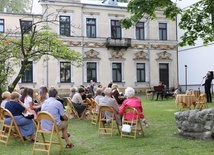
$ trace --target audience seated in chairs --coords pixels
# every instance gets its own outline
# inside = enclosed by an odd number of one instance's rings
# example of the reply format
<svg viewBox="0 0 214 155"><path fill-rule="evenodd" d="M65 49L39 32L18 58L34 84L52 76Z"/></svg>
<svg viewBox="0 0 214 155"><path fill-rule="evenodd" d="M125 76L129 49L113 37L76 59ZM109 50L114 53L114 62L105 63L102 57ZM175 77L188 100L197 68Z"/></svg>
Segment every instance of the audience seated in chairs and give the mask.
<svg viewBox="0 0 214 155"><path fill-rule="evenodd" d="M112 87L112 97L115 98L115 99L119 105L121 105L125 99L123 98L119 92L118 85L117 84L113 84Z"/></svg>
<svg viewBox="0 0 214 155"><path fill-rule="evenodd" d="M80 117L84 116L84 113L83 113L87 107L88 103L84 102L84 100L82 98L83 95L85 95L85 91L84 88L80 88L79 87L78 92L75 93L72 99L72 103L77 112L79 116Z"/></svg>
<svg viewBox="0 0 214 155"><path fill-rule="evenodd" d="M49 91L49 98L46 100L45 101L42 106L41 111L46 111L50 113L55 119L59 130L63 131L62 132L63 137L61 138L65 139L66 143L66 148L72 148L74 145L71 143L70 143L69 139L68 139L70 135L67 130L68 126L68 117L65 115L63 107L60 101L57 100L58 96L58 93L56 89L52 89L50 90ZM42 120L41 123L41 128L44 130L50 131L52 128L52 126L53 122L46 120Z"/></svg>
<svg viewBox="0 0 214 155"><path fill-rule="evenodd" d="M9 101L11 97L11 93L7 91L6 91L2 93L2 97L3 101L1 103L1 107L5 108L6 101L7 103Z"/></svg>
<svg viewBox="0 0 214 155"><path fill-rule="evenodd" d="M36 113L41 110L41 106L34 103L33 96L33 91L34 93L33 89L29 88L27 90L27 95L24 99L24 103L25 105L28 109L28 111L32 113L33 115L34 113L34 117L36 120L37 114Z"/></svg>
<svg viewBox="0 0 214 155"><path fill-rule="evenodd" d="M96 95L95 100L98 104L99 105L99 101L102 97L103 98L102 92L103 94L103 89L101 88L97 88L96 91ZM99 107L98 105L96 108L96 111L99 111Z"/></svg>
<svg viewBox="0 0 214 155"><path fill-rule="evenodd" d="M121 115L123 115L124 110L126 107L130 107L135 108L138 112L139 116L141 120L145 125L147 128L149 125L146 120L143 113L143 109L142 104L140 99L135 96L135 90L131 87L127 87L125 90L125 95L127 98L122 104L119 109L120 116ZM132 120L133 118L128 113L125 117L126 120Z"/></svg>
<svg viewBox="0 0 214 155"><path fill-rule="evenodd" d="M27 112L27 110L24 106L23 103L19 102L19 93L15 92L11 93L11 100L6 103L5 108L6 109L7 109L11 112L14 117L14 118L23 137L30 136L30 141L34 141L35 135L34 136L35 130L35 128L33 120L25 118L22 114ZM5 123L9 124L11 120L10 118L6 118L5 121Z"/></svg>
<svg viewBox="0 0 214 155"><path fill-rule="evenodd" d="M112 98L111 99L112 92L111 88L106 88L104 91L105 97L99 99L99 106L105 106L112 107L114 109L115 113L116 117L115 115L117 123L121 126L121 117L119 113L119 107L116 100ZM112 114L110 113L105 113L105 117L108 123L108 120L112 120L111 119Z"/></svg>

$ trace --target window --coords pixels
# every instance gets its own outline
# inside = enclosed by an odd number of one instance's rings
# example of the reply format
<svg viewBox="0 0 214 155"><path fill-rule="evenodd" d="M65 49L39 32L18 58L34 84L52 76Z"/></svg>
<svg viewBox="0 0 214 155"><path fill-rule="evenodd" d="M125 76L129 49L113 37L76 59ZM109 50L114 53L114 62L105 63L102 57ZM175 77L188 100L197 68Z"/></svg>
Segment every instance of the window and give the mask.
<svg viewBox="0 0 214 155"><path fill-rule="evenodd" d="M167 40L167 24L165 23L159 23L159 40Z"/></svg>
<svg viewBox="0 0 214 155"><path fill-rule="evenodd" d="M137 74L137 82L145 82L145 63L138 63L136 64Z"/></svg>
<svg viewBox="0 0 214 155"><path fill-rule="evenodd" d="M32 21L27 21L21 20L21 29L22 33L27 34L31 33L32 31Z"/></svg>
<svg viewBox="0 0 214 155"><path fill-rule="evenodd" d="M112 66L112 70L113 82L122 82L122 64L120 63L113 63Z"/></svg>
<svg viewBox="0 0 214 155"><path fill-rule="evenodd" d="M70 16L59 16L60 20L59 18L60 24L60 35L70 36Z"/></svg>
<svg viewBox="0 0 214 155"><path fill-rule="evenodd" d="M96 62L87 62L87 82L90 82L90 80L94 80L92 81L97 82L97 67Z"/></svg>
<svg viewBox="0 0 214 155"><path fill-rule="evenodd" d="M119 39L122 38L121 31L120 21L118 20L111 20L111 37L115 39Z"/></svg>
<svg viewBox="0 0 214 155"><path fill-rule="evenodd" d="M138 22L136 25L136 39L140 40L144 40L144 22Z"/></svg>
<svg viewBox="0 0 214 155"><path fill-rule="evenodd" d="M4 19L0 19L0 33L4 33Z"/></svg>
<svg viewBox="0 0 214 155"><path fill-rule="evenodd" d="M87 32L87 37L91 38L95 38L96 36L96 19L92 18L87 18L86 21L86 32L87 30L86 34Z"/></svg>
<svg viewBox="0 0 214 155"><path fill-rule="evenodd" d="M32 83L33 81L33 62L31 61L30 60L27 64L27 66L25 72L23 73L22 80L21 78L22 83ZM22 64L23 66L23 61Z"/></svg>
<svg viewBox="0 0 214 155"><path fill-rule="evenodd" d="M63 83L70 83L71 81L71 63L69 62L60 62L60 82Z"/></svg>

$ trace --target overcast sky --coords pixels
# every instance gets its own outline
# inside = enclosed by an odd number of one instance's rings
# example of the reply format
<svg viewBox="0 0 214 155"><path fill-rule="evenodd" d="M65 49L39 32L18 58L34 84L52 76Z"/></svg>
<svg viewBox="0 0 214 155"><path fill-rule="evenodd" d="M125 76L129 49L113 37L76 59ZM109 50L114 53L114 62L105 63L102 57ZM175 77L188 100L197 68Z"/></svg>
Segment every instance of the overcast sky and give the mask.
<svg viewBox="0 0 214 155"><path fill-rule="evenodd" d="M177 0L173 0L171 1L176 2L179 7L183 8L187 7L196 2L200 0L181 0L183 1ZM38 0L32 0L34 1L33 4L32 13L39 14L43 13L42 12L42 10L40 4L39 5ZM92 0L90 1L94 1L96 0Z"/></svg>
<svg viewBox="0 0 214 155"><path fill-rule="evenodd" d="M42 9L39 3L38 4L38 0L33 0L33 2L32 13L37 14L41 14L42 13Z"/></svg>

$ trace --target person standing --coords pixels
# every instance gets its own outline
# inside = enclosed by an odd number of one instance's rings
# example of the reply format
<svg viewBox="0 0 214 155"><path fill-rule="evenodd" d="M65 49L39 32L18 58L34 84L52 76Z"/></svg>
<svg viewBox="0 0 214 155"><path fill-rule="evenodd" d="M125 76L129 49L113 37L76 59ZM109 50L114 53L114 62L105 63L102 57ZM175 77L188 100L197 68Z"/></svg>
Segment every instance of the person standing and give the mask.
<svg viewBox="0 0 214 155"><path fill-rule="evenodd" d="M93 98L95 94L94 92L94 88L95 84L93 80L90 80L89 88L89 92L92 96Z"/></svg>
<svg viewBox="0 0 214 155"><path fill-rule="evenodd" d="M212 101L211 91L210 93L212 78L210 72L207 72L205 82L205 83L201 85L204 86L205 92L207 98L207 102L209 103L213 102Z"/></svg>

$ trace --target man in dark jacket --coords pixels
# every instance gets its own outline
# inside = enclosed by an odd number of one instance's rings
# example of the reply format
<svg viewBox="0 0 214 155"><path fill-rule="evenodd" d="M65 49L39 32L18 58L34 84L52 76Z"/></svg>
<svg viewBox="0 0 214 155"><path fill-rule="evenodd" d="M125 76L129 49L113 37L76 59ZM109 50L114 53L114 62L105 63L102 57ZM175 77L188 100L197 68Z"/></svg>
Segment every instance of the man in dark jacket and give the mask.
<svg viewBox="0 0 214 155"><path fill-rule="evenodd" d="M204 86L205 91L207 99L208 104L210 102L211 104L212 100L211 91L210 93L212 78L210 73L209 71L206 75L206 79L204 84L201 85Z"/></svg>

